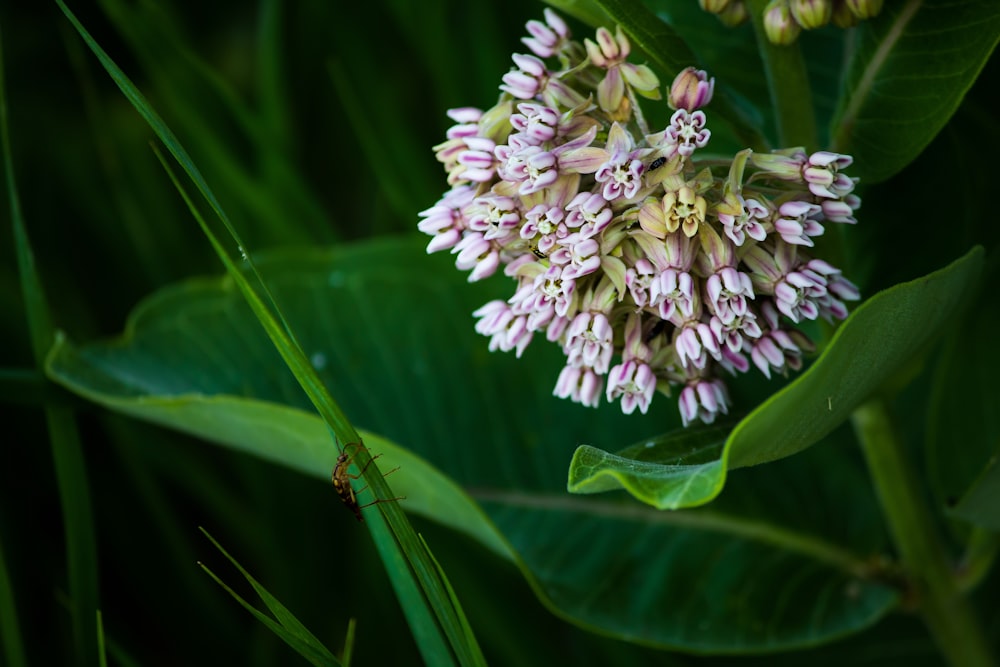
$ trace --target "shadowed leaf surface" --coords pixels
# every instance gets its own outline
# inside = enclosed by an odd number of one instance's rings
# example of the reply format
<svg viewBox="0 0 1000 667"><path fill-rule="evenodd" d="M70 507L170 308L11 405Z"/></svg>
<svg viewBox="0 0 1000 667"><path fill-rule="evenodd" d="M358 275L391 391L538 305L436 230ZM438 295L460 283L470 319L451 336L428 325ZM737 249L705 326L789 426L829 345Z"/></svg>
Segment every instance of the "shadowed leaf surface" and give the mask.
<svg viewBox="0 0 1000 667"><path fill-rule="evenodd" d="M421 239L388 240L337 249L278 253L259 263L307 354L352 421L383 437L368 436L369 448L385 457L385 470L400 464L391 486L407 497L402 506L462 530L518 564L545 602L561 615L606 633L645 643L707 652L770 651L818 644L868 626L894 605L896 593L871 578L866 560L884 546L884 536L861 470L834 447L739 475L713 507L665 514L623 498L566 496L564 468L576 444L630 442L677 424L676 406L660 398L649 416L625 417L614 405L591 411L549 395L561 363L558 348L538 340L521 359L487 352L486 340L473 333L471 311L510 285L504 282L470 285L441 258L426 258ZM64 340L50 357L49 372L61 384L108 407L171 426L327 479L336 454L318 420L228 279L191 281L159 292L137 308L122 339L77 347Z"/></svg>
<svg viewBox="0 0 1000 667"><path fill-rule="evenodd" d="M857 41L846 72L845 91L831 125L832 150L850 154L855 158L856 175L869 184L887 179L907 165L925 148L952 116L992 53L1000 35L1000 4L989 0L907 0L903 2L886 2L879 16L864 22L857 28Z"/></svg>
<svg viewBox="0 0 1000 667"><path fill-rule="evenodd" d="M996 371L1000 366L1000 350L996 343L996 333L1000 324L1000 310L996 306L995 298L988 289L982 289L976 298L976 305L967 309L965 316L950 337L935 369L926 422L926 466L931 485L941 507L953 507L961 498L961 505L954 507L956 515L995 529L1000 528L1000 503L992 502L1000 497L1000 475L997 471L996 459L1000 451L1000 387L996 380ZM993 285L1000 274L1000 261L993 255L982 284Z"/></svg>

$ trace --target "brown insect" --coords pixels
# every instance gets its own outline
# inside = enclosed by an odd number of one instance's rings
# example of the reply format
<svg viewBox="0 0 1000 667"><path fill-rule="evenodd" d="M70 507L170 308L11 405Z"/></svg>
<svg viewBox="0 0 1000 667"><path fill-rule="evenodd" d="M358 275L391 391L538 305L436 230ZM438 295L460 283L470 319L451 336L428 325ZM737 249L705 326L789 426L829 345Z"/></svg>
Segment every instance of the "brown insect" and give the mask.
<svg viewBox="0 0 1000 667"><path fill-rule="evenodd" d="M341 501L352 511L359 522L365 521L360 510L366 507L391 500L399 500L405 497L399 497L388 499L377 499L364 505L358 505L357 495L367 489L367 485L355 491L351 484L351 480L359 479L374 459L379 458L381 454L373 455L358 474L349 473L348 469L359 449L365 446L361 443L349 443L339 455L331 476L334 487ZM398 467L382 475L386 476L396 471ZM349 455L348 450L354 446L354 452Z"/></svg>

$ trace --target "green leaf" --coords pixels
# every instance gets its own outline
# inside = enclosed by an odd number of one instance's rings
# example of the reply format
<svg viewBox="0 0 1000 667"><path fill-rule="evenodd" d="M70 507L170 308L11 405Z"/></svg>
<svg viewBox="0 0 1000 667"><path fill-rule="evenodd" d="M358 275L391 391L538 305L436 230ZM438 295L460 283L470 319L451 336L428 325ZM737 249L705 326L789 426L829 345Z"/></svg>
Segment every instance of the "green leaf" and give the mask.
<svg viewBox="0 0 1000 667"><path fill-rule="evenodd" d="M972 496L989 491L990 484L984 470L991 465L1000 451L1000 415L996 409L1000 402L1000 385L997 381L996 371L1000 366L1000 350L996 342L996 333L1000 324L1000 310L995 305L995 297L991 289L1000 275L1000 255L993 254L977 297L949 338L932 377L926 424L926 467L931 486L941 506L952 507L964 497L963 503L973 502ZM973 486L978 481L979 492L974 492Z"/></svg>
<svg viewBox="0 0 1000 667"><path fill-rule="evenodd" d="M855 174L868 184L887 179L911 162L927 145L949 120L992 53L1000 36L1000 4L989 0L906 0L902 2L886 2L878 17L861 23L857 30L856 48L852 50L840 106L831 123L832 150L853 155Z"/></svg>
<svg viewBox="0 0 1000 667"><path fill-rule="evenodd" d="M947 267L929 275L876 294L855 311L839 329L823 354L804 374L762 404L736 426L726 439L725 429L707 428L692 433L680 431L647 441L612 455L590 448L579 448L570 467L569 490L587 494L622 487L639 499L662 510L697 506L713 500L724 486L727 470L770 462L796 454L826 437L875 391L922 352L928 343L949 326L962 295L975 286L983 264L983 251L977 248Z"/></svg>
<svg viewBox="0 0 1000 667"><path fill-rule="evenodd" d="M737 476L711 510L662 513L623 499L566 496L564 470L576 444L637 440L677 419L675 406L665 401L647 415L626 416L614 405L591 411L550 394L564 360L558 347L539 340L519 358L487 352L487 342L474 332L471 311L488 300L510 294L508 280L468 284L445 257L425 257L424 238L378 240L330 250L282 251L260 260L260 268L324 384L340 398L351 420L382 436L364 435L385 470L400 465L390 479L403 507L465 532L516 563L541 597L555 612L585 626L635 642L704 652L771 651L816 644L865 628L894 606L897 597L866 560L886 543L861 467L846 460L839 449L817 448L820 458L799 457ZM278 357L229 280L195 280L158 292L135 310L121 339L76 347L62 340L50 357L49 374L72 391L119 411L181 429L303 471L327 484L335 453L322 446L323 428L299 387L284 373ZM369 523L381 515L367 508Z"/></svg>
<svg viewBox="0 0 1000 667"><path fill-rule="evenodd" d="M661 20L641 3L633 0L597 0L597 2L612 20L623 28L638 48L655 60L663 74L675 74L695 62L695 55L683 38L669 25ZM608 28L613 30L614 26L608 25ZM669 80L662 83L670 84Z"/></svg>
<svg viewBox="0 0 1000 667"><path fill-rule="evenodd" d="M675 509L699 505L718 495L725 477L722 456L724 445L734 424L684 428L629 447L614 455L586 444L577 449L571 462L568 490L573 493L597 493L623 488L636 498L659 509Z"/></svg>
<svg viewBox="0 0 1000 667"><path fill-rule="evenodd" d="M283 605L259 583L206 531L201 530L212 543L239 571L259 596L273 616L273 618L260 611L241 597L203 564L198 565L244 607L293 649L312 664L321 667L341 664L325 646Z"/></svg>
<svg viewBox="0 0 1000 667"><path fill-rule="evenodd" d="M603 25L608 25L610 19L598 0L546 0L546 3L552 6L562 13L576 18L586 24L596 28Z"/></svg>

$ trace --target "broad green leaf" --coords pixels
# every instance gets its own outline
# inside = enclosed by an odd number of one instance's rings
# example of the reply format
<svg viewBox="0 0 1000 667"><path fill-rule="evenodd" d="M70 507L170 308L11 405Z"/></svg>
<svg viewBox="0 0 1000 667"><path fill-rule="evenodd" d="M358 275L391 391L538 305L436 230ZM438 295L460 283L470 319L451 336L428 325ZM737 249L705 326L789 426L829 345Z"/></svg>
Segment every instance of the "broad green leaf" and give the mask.
<svg viewBox="0 0 1000 667"><path fill-rule="evenodd" d="M727 444L730 454L729 468L761 464L793 454L815 443L847 418L854 409L925 351L927 346L951 326L962 295L975 287L982 271L984 252L977 247L945 267L928 275L880 292L861 305L839 329L819 360L797 380L764 403L738 425Z"/></svg>
<svg viewBox="0 0 1000 667"><path fill-rule="evenodd" d="M255 579L210 535L203 528L202 531L219 551L235 566L261 599L273 616L266 615L241 597L203 564L199 564L210 576L242 605L281 639L310 663L319 667L341 664L333 655L286 607Z"/></svg>
<svg viewBox="0 0 1000 667"><path fill-rule="evenodd" d="M651 414L627 417L611 404L594 411L550 395L562 363L560 349L542 340L532 344L521 359L487 352L487 341L475 334L470 312L486 301L508 294L512 286L506 279L471 285L441 257L425 257L422 238L374 241L335 249L276 253L259 264L317 372L354 423L369 429L366 441L384 470L400 466L390 479L403 507L459 529L516 563L544 601L558 613L584 626L636 642L703 652L772 651L822 643L870 625L895 605L896 592L879 582L867 559L884 547L885 538L861 468L838 448L816 448L818 453L743 473L712 508L665 514L620 498L568 496L565 492L565 463L578 443L634 442L676 420L676 405L659 398ZM49 374L71 390L112 409L177 428L300 470L328 484L333 460L320 421L303 409L309 405L228 280L196 280L160 291L135 310L121 339L75 347L64 341L50 355Z"/></svg>
<svg viewBox="0 0 1000 667"><path fill-rule="evenodd" d="M633 496L659 509L675 509L698 505L718 495L725 477L722 455L726 439L734 426L730 424L716 425L683 429L634 445L614 454L586 445L580 447L575 453L571 463L568 490L574 493L595 493L624 488Z"/></svg>
<svg viewBox="0 0 1000 667"><path fill-rule="evenodd" d="M832 150L850 154L855 158L856 175L869 184L887 179L912 161L949 120L992 53L1000 36L1000 4L989 0L906 0L901 2L886 2L879 16L861 23L857 29L856 47L852 50L840 106L831 124Z"/></svg>
<svg viewBox="0 0 1000 667"><path fill-rule="evenodd" d="M993 462L1000 451L1000 415L996 409L1000 402L1000 386L995 375L1000 366L1000 349L997 345L996 334L1000 325L1000 313L991 289L1000 275L1000 256L994 255L973 307L969 308L949 339L932 377L926 424L926 467L931 486L941 506L952 507L964 497L963 504L974 501L971 496L987 492L990 487L989 476L983 472ZM979 492L972 487L978 481Z"/></svg>
<svg viewBox="0 0 1000 667"><path fill-rule="evenodd" d="M947 267L928 276L896 286L870 298L844 322L823 354L804 374L759 406L727 435L725 429L709 428L692 433L681 431L645 441L613 456L592 448L579 448L570 467L569 490L587 494L622 487L645 502L663 510L697 506L713 500L724 486L727 470L766 463L796 454L827 436L875 391L923 351L928 342L949 326L962 295L974 287L983 263L982 251L977 248Z"/></svg>
<svg viewBox="0 0 1000 667"><path fill-rule="evenodd" d="M638 48L655 60L664 74L675 74L695 61L695 55L683 38L669 25L655 16L643 3L632 0L597 0L597 2L612 20L623 28ZM607 26L613 30L614 26ZM669 85L669 81L663 82Z"/></svg>

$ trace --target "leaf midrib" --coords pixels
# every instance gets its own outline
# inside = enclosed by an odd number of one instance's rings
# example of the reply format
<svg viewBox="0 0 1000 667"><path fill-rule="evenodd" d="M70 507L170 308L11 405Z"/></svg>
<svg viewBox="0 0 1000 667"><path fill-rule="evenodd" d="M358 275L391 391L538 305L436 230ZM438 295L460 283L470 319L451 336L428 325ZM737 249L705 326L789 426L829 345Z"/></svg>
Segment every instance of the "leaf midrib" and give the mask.
<svg viewBox="0 0 1000 667"><path fill-rule="evenodd" d="M832 143L832 150L836 151L843 150L849 138L861 109L868 99L879 71L886 63L893 48L903 35L905 28L910 22L922 4L924 0L910 0L902 9L896 20L887 32L885 38L879 45L863 71L850 101L838 124L839 128Z"/></svg>
<svg viewBox="0 0 1000 667"><path fill-rule="evenodd" d="M865 558L821 538L796 532L768 522L747 519L715 510L700 508L677 511L661 511L643 505L614 502L558 494L466 487L465 492L478 502L549 511L563 511L654 525L665 525L691 528L704 531L721 533L769 545L819 561L858 578L871 579L873 574L871 565Z"/></svg>

